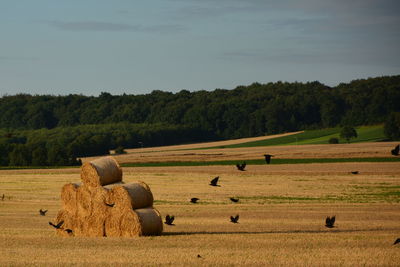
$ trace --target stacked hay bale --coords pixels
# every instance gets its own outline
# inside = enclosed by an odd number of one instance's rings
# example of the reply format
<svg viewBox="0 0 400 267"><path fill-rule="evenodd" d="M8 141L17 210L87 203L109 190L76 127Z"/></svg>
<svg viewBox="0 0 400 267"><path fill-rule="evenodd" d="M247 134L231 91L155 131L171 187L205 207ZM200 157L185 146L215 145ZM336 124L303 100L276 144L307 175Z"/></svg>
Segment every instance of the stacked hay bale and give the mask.
<svg viewBox="0 0 400 267"><path fill-rule="evenodd" d="M162 220L159 213L153 206L153 195L148 185L143 182L138 182L126 184L122 182L122 170L113 157L103 157L83 164L81 171L81 177L82 183L70 183L63 186L61 191L62 207L55 220L58 223L64 221L61 228L56 231L63 236L68 236L72 235L77 236L100 237L104 236L119 237L130 237L146 235L161 235L163 228ZM67 231L69 229L73 231Z"/></svg>

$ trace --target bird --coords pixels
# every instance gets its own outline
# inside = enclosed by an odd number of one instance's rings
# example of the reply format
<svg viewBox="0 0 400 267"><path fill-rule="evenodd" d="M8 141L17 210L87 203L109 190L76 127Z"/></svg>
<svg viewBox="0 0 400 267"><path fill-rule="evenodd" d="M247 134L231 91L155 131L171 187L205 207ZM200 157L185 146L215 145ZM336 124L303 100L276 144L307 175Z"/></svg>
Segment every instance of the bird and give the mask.
<svg viewBox="0 0 400 267"><path fill-rule="evenodd" d="M173 224L174 218L174 216L170 216L168 213L165 218L165 222L164 223L168 225L175 225Z"/></svg>
<svg viewBox="0 0 400 267"><path fill-rule="evenodd" d="M397 238L393 244L394 245L398 244L399 242L400 244L400 238Z"/></svg>
<svg viewBox="0 0 400 267"><path fill-rule="evenodd" d="M203 257L199 254L198 253L197 258L201 258Z"/></svg>
<svg viewBox="0 0 400 267"><path fill-rule="evenodd" d="M395 156L398 156L399 154L400 149L400 145L398 145L393 149L391 150L391 154Z"/></svg>
<svg viewBox="0 0 400 267"><path fill-rule="evenodd" d="M109 207L114 207L115 203L110 204L105 202L104 203L105 205Z"/></svg>
<svg viewBox="0 0 400 267"><path fill-rule="evenodd" d="M239 202L239 199L237 198L230 197L230 199L231 201L237 203L235 202Z"/></svg>
<svg viewBox="0 0 400 267"><path fill-rule="evenodd" d="M44 210L40 209L39 212L41 216L45 216L47 211L49 210Z"/></svg>
<svg viewBox="0 0 400 267"><path fill-rule="evenodd" d="M244 162L241 164L236 164L237 169L241 171L245 171L246 163Z"/></svg>
<svg viewBox="0 0 400 267"><path fill-rule="evenodd" d="M60 228L64 222L65 221L62 221L60 222L56 225L51 222L49 222L49 226L50 225L57 229L61 229Z"/></svg>
<svg viewBox="0 0 400 267"><path fill-rule="evenodd" d="M198 203L196 202L200 199L195 197L193 198L191 198L190 202L193 203Z"/></svg>
<svg viewBox="0 0 400 267"><path fill-rule="evenodd" d="M267 164L270 164L271 158L272 157L274 156L269 154L264 154L265 160Z"/></svg>
<svg viewBox="0 0 400 267"><path fill-rule="evenodd" d="M239 215L234 216L236 217L230 216L230 221L233 223L238 223Z"/></svg>
<svg viewBox="0 0 400 267"><path fill-rule="evenodd" d="M2 196L2 200L3 202L5 198L5 194L3 194Z"/></svg>
<svg viewBox="0 0 400 267"><path fill-rule="evenodd" d="M65 231L69 234L70 234L74 231L73 230L69 229L65 229Z"/></svg>
<svg viewBox="0 0 400 267"><path fill-rule="evenodd" d="M324 225L328 228L332 228L334 227L335 219L335 215L331 217L328 216L326 219L326 224Z"/></svg>
<svg viewBox="0 0 400 267"><path fill-rule="evenodd" d="M216 177L211 180L209 185L214 186L219 186L221 185L217 185L219 178L219 176Z"/></svg>
<svg viewBox="0 0 400 267"><path fill-rule="evenodd" d="M351 171L351 174L359 174L359 171Z"/></svg>

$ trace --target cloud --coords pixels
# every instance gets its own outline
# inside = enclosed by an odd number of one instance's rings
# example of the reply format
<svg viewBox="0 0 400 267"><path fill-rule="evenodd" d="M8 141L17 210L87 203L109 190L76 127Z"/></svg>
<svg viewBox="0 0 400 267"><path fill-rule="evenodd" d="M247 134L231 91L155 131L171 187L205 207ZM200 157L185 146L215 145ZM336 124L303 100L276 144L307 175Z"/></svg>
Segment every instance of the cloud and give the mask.
<svg viewBox="0 0 400 267"><path fill-rule="evenodd" d="M139 25L135 25L120 23L103 22L95 21L84 21L70 22L56 21L46 21L45 23L60 30L67 31L89 31L96 32L94 31L111 32L136 32L159 33L175 33L183 31L184 27L177 25L151 25L147 26Z"/></svg>

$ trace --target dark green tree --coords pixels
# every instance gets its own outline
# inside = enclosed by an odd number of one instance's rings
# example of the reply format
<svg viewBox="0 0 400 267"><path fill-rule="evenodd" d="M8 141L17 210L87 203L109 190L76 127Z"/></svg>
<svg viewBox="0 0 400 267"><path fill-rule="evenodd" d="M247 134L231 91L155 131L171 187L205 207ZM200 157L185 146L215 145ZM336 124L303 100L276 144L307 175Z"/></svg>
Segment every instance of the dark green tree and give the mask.
<svg viewBox="0 0 400 267"><path fill-rule="evenodd" d="M400 140L400 112L392 112L388 117L384 125L384 132L387 137L391 140Z"/></svg>
<svg viewBox="0 0 400 267"><path fill-rule="evenodd" d="M351 138L357 138L358 136L357 131L351 126L347 126L343 127L340 133L340 137L346 139L346 140L349 144Z"/></svg>

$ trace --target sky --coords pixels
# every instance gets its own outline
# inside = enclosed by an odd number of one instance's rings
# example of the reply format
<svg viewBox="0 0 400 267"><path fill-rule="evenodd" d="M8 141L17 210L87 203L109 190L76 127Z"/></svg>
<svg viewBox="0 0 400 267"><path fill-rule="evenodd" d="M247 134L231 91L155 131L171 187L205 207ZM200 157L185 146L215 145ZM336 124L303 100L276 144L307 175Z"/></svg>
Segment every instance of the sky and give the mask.
<svg viewBox="0 0 400 267"><path fill-rule="evenodd" d="M232 89L240 85L248 85L254 82L264 83L280 81L295 82L319 81L330 86L356 79L400 74L400 0L213 0L150 0L144 1L116 0L0 0L0 96L23 93L60 95L77 94L98 96L103 91L114 95L127 94L147 94L154 90L177 92L184 89L190 91L222 89Z"/></svg>

